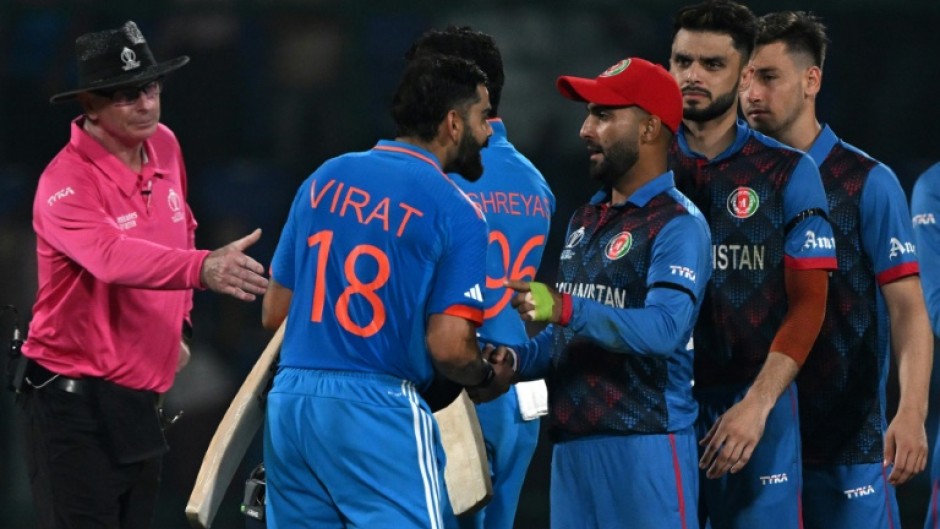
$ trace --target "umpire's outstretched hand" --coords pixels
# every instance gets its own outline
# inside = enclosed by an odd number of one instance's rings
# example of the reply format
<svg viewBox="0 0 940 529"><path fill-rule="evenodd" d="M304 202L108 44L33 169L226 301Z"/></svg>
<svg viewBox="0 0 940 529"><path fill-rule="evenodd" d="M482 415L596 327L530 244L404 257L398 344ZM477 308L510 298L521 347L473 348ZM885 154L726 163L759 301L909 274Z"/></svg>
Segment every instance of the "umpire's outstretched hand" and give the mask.
<svg viewBox="0 0 940 529"><path fill-rule="evenodd" d="M255 300L257 295L263 295L267 289L268 281L263 275L265 271L263 266L243 252L261 238L261 229L256 229L250 234L210 253L203 263L200 276L203 286L215 292L229 295L243 301L251 302Z"/></svg>

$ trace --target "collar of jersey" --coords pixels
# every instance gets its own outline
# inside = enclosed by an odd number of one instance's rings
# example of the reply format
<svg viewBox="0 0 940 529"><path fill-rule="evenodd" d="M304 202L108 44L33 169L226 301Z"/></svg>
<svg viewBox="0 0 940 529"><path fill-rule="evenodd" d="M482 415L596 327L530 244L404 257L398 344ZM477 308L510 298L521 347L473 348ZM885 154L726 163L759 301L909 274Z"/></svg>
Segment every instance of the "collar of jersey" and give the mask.
<svg viewBox="0 0 940 529"><path fill-rule="evenodd" d="M143 165L139 175L133 171L106 149L93 137L83 130L84 116L72 120L70 144L81 156L87 159L101 171L108 178L115 182L125 196L129 196L137 191L138 183L141 179L146 181L152 177L163 177L165 172L159 165L157 157L149 140L144 141L143 146L145 150L147 163Z"/></svg>
<svg viewBox="0 0 940 529"><path fill-rule="evenodd" d="M434 167L439 173L444 174L439 161L435 155L424 149L408 143L401 142L390 140L380 140L373 149L376 150L395 152L410 156L425 162Z"/></svg>
<svg viewBox="0 0 940 529"><path fill-rule="evenodd" d="M498 118L492 118L487 120L494 132L488 141L488 148L496 144L502 144L507 142L507 131L502 119L497 117Z"/></svg>
<svg viewBox="0 0 940 529"><path fill-rule="evenodd" d="M740 151L753 132L744 120L736 119L736 134L735 141L724 151L714 158L708 161L708 163L718 162L730 157ZM706 157L692 150L688 144L685 135L685 127L683 122L679 128L679 132L677 138L680 149L685 156L702 159L706 159Z"/></svg>
<svg viewBox="0 0 940 529"><path fill-rule="evenodd" d="M839 140L829 126L824 124L820 133L807 153L815 162L818 167L823 163L830 152Z"/></svg>
<svg viewBox="0 0 940 529"><path fill-rule="evenodd" d="M643 207L654 197L671 188L675 187L673 172L670 170L654 178L638 189L628 198L624 202L612 205L617 208L623 206L628 202L638 207ZM608 186L599 191L592 197L590 203L596 205L610 201L611 195L611 190Z"/></svg>

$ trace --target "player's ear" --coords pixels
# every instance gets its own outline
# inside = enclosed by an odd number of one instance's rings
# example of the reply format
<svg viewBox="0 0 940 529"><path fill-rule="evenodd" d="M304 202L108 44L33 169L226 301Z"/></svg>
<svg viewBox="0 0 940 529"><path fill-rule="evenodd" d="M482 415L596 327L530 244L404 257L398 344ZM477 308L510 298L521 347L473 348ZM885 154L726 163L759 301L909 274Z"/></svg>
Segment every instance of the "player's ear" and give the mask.
<svg viewBox="0 0 940 529"><path fill-rule="evenodd" d="M640 121L640 138L643 143L652 143L661 135L662 127L662 121L657 115L650 115Z"/></svg>
<svg viewBox="0 0 940 529"><path fill-rule="evenodd" d="M804 84L805 86L804 91L807 96L815 96L821 90L822 70L817 66L811 66L806 71L804 75Z"/></svg>
<svg viewBox="0 0 940 529"><path fill-rule="evenodd" d="M95 122L98 114L97 110L97 106L93 97L89 92L82 92L75 97L82 107L84 114L90 121Z"/></svg>
<svg viewBox="0 0 940 529"><path fill-rule="evenodd" d="M460 139L464 125L463 120L457 109L450 109L445 116L441 126L442 130L440 131L444 137L448 139L450 143L459 144Z"/></svg>

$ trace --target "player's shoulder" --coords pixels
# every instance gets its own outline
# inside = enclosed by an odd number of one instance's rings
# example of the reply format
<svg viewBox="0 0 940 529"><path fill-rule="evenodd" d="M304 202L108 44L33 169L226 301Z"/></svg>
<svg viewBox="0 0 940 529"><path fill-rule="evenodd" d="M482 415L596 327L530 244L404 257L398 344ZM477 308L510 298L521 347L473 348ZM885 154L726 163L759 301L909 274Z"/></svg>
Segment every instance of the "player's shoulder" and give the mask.
<svg viewBox="0 0 940 529"><path fill-rule="evenodd" d="M667 191L668 196L676 203L679 208L679 213L670 223L676 222L680 226L694 226L703 227L706 232L710 232L707 222L702 212L691 199L674 187Z"/></svg>
<svg viewBox="0 0 940 529"><path fill-rule="evenodd" d="M38 186L40 190L50 187L59 187L65 185L79 185L94 184L97 180L94 167L82 152L69 145L61 149L47 165L40 176Z"/></svg>
<svg viewBox="0 0 940 529"><path fill-rule="evenodd" d="M486 187L493 187L530 194L540 194L553 196L541 171L524 155L507 142L503 145L485 148L481 152L484 168L483 177L475 183L470 183L463 188Z"/></svg>
<svg viewBox="0 0 940 529"><path fill-rule="evenodd" d="M754 129L750 129L750 139L763 149L781 156L801 161L807 161L815 165L811 158L804 152L789 146L781 142Z"/></svg>
<svg viewBox="0 0 940 529"><path fill-rule="evenodd" d="M917 178L914 187L915 192L921 189L925 189L929 188L933 190L940 189L940 162L937 162L924 171Z"/></svg>
<svg viewBox="0 0 940 529"><path fill-rule="evenodd" d="M866 189L889 190L901 189L899 181L894 171L888 166L857 146L839 138L836 144L849 155L855 158L858 165L867 175L867 179L865 183Z"/></svg>

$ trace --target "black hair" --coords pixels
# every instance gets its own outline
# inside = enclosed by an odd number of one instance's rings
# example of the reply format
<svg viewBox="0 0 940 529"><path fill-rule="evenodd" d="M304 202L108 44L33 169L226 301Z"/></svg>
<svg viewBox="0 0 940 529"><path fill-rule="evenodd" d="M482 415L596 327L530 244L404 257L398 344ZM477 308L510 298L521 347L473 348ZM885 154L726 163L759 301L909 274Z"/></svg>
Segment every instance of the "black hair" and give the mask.
<svg viewBox="0 0 940 529"><path fill-rule="evenodd" d="M825 60L827 46L829 42L826 33L826 28L819 18L812 13L800 11L783 11L764 15L758 19L758 35L756 41L758 46L780 41L784 43L788 52L805 54L812 58L815 66L822 68Z"/></svg>
<svg viewBox="0 0 940 529"><path fill-rule="evenodd" d="M470 26L449 26L444 31L430 30L425 33L414 43L405 56L406 60L410 61L417 57L429 54L451 55L472 61L486 74L488 81L487 85L492 109L492 115L498 115L498 107L505 78L501 54L492 36L482 32L473 30Z"/></svg>
<svg viewBox="0 0 940 529"><path fill-rule="evenodd" d="M677 14L674 20L673 36L682 29L690 31L702 31L728 34L732 39L734 48L742 54L744 64L748 61L754 48L757 31L757 24L755 16L748 7L729 0L708 0L701 3L682 8Z"/></svg>
<svg viewBox="0 0 940 529"><path fill-rule="evenodd" d="M397 127L397 137L417 137L424 141L430 141L437 135L438 127L449 111L456 109L464 116L469 106L479 101L478 85L485 85L487 81L486 75L473 62L453 56L431 55L417 58L406 65L392 101L391 113Z"/></svg>

